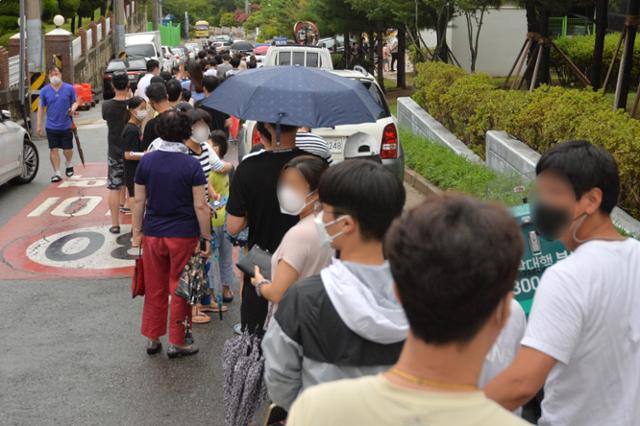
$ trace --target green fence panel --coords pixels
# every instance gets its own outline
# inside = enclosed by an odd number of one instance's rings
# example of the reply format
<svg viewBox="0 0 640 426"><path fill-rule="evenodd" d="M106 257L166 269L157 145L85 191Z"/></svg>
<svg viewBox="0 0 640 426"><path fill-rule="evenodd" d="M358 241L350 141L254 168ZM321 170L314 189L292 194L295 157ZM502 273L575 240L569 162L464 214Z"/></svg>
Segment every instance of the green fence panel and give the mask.
<svg viewBox="0 0 640 426"><path fill-rule="evenodd" d="M181 44L181 25L182 24L178 23L174 25L173 24L159 25L158 29L160 33L161 45L164 45L172 47L177 46ZM147 31L152 31L152 23L147 21Z"/></svg>

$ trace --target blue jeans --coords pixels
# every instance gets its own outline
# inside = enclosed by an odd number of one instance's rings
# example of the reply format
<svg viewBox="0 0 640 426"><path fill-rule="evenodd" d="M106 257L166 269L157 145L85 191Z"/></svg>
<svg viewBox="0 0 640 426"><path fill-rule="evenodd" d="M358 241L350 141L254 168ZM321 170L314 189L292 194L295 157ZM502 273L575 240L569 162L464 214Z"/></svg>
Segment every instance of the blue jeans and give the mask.
<svg viewBox="0 0 640 426"><path fill-rule="evenodd" d="M233 247L230 241L224 235L223 226L213 228L212 243L212 253L210 261L211 266L208 273L210 288L214 289L214 293L222 293L222 287L226 286L230 287L235 285L237 281L233 268Z"/></svg>

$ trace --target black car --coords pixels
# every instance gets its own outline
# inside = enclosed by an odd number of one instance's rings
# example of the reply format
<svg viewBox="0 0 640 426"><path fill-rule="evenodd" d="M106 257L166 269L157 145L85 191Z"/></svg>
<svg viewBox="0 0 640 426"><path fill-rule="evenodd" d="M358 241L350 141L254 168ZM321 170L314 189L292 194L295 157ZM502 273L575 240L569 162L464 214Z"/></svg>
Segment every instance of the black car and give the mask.
<svg viewBox="0 0 640 426"><path fill-rule="evenodd" d="M141 57L139 58L134 57L126 60L114 59L109 62L103 76L103 99L106 100L113 98L115 94L111 81L113 72L118 71L123 71L127 72L132 92L135 92L139 78L146 73L146 59Z"/></svg>

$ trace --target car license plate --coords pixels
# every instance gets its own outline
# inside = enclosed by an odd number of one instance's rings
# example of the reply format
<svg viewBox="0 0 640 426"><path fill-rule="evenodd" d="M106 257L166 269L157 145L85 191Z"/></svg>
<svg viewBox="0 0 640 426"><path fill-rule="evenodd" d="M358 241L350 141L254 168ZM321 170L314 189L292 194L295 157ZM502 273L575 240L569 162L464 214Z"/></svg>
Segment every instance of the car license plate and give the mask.
<svg viewBox="0 0 640 426"><path fill-rule="evenodd" d="M327 138L326 140L328 144L330 152L333 154L338 154L342 155L344 151L345 141L346 143L346 138L342 137L340 138Z"/></svg>

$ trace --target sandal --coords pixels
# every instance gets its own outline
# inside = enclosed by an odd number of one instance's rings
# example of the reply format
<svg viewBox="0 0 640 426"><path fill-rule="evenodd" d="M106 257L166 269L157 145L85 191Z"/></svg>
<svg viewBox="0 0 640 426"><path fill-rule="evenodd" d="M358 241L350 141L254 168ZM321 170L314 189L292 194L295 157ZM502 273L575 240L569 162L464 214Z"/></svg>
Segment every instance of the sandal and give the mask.
<svg viewBox="0 0 640 426"><path fill-rule="evenodd" d="M120 234L121 231L120 226L113 226L109 228L109 232L113 234Z"/></svg>
<svg viewBox="0 0 640 426"><path fill-rule="evenodd" d="M192 323L197 324L206 324L210 322L211 318L207 315L203 313L196 307L194 307L192 311Z"/></svg>
<svg viewBox="0 0 640 426"><path fill-rule="evenodd" d="M57 175L52 176L51 179L51 183L56 183L62 181L62 177L56 174Z"/></svg>
<svg viewBox="0 0 640 426"><path fill-rule="evenodd" d="M212 302L211 304L207 305L202 305L200 309L201 312L212 312L217 313L221 312L216 302ZM222 311L223 313L228 311L228 307L224 305L222 307Z"/></svg>
<svg viewBox="0 0 640 426"><path fill-rule="evenodd" d="M74 169L71 165L71 167L66 167L65 171L65 175L68 177L70 177L74 175Z"/></svg>
<svg viewBox="0 0 640 426"><path fill-rule="evenodd" d="M131 213L131 209L123 206L122 205L119 209L120 213L124 214L125 215L130 215Z"/></svg>
<svg viewBox="0 0 640 426"><path fill-rule="evenodd" d="M223 296L222 300L223 302L224 303L228 303L226 304L233 302L234 298L234 294L233 291L229 290L229 292L230 296Z"/></svg>

